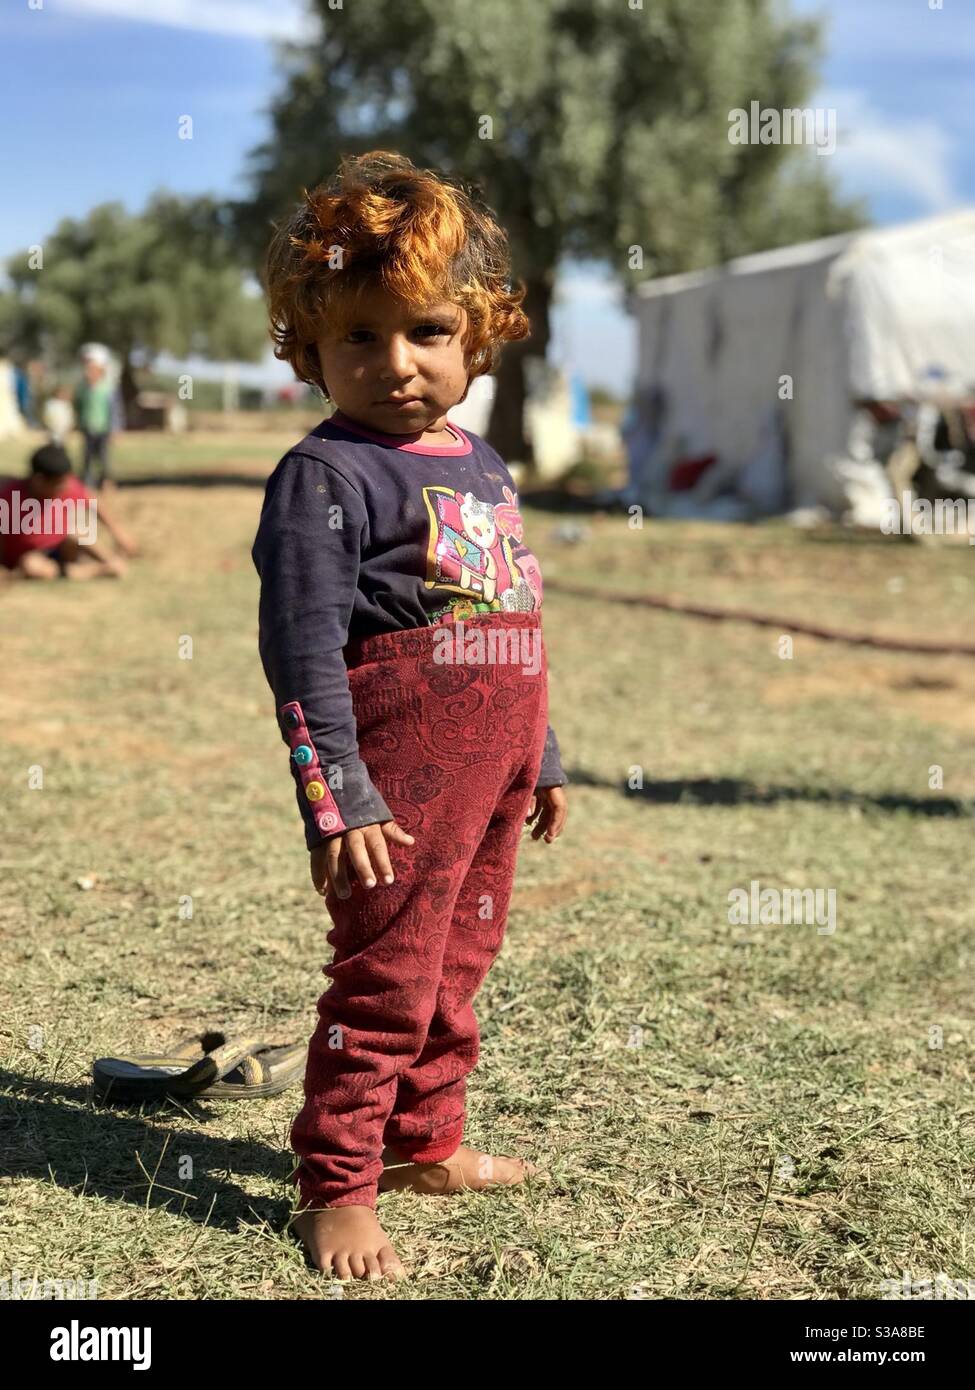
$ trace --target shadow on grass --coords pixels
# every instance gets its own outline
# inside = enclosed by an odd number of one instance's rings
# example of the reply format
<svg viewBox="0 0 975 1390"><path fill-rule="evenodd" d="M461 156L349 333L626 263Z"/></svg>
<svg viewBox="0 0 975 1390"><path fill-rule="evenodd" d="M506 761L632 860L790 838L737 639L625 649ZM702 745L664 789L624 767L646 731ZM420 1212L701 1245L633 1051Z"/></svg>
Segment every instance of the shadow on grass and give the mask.
<svg viewBox="0 0 975 1390"><path fill-rule="evenodd" d="M625 517L629 514L626 506L617 500L601 500L595 495L577 493L555 487L533 486L526 484L519 491L519 502L538 511L545 511L555 514L618 514Z"/></svg>
<svg viewBox="0 0 975 1390"><path fill-rule="evenodd" d="M257 466L253 472L173 472L141 474L123 474L112 478L120 491L131 488L172 486L202 488L223 486L264 487L271 472L270 466L262 470ZM518 494L523 502L538 510L559 514L589 514L618 512L622 515L627 515L626 509L617 503L601 504L592 497L564 492L554 488L541 488Z"/></svg>
<svg viewBox="0 0 975 1390"><path fill-rule="evenodd" d="M174 472L170 473L124 476L113 479L119 491L135 488L169 486L199 488L222 487L238 487L265 488L270 470L251 473L221 472L206 473Z"/></svg>
<svg viewBox="0 0 975 1390"><path fill-rule="evenodd" d="M625 796L657 804L684 804L702 806L774 805L785 802L804 802L828 805L852 806L891 814L901 812L916 816L966 818L975 817L975 802L946 796L919 797L905 794L859 792L847 789L804 786L762 785L738 778L699 778L651 781L641 788L632 789L574 770L571 785L603 787L621 790Z"/></svg>
<svg viewBox="0 0 975 1390"><path fill-rule="evenodd" d="M93 1096L90 1086L70 1085L0 1069L0 1088L14 1092L0 1097L0 1130L4 1135L0 1168L7 1178L38 1178L67 1191L168 1211L205 1225L237 1233L246 1222L263 1221L281 1231L291 1211L289 1200L250 1195L235 1179L252 1175L286 1184L294 1165L292 1154L251 1139L232 1139L209 1135L201 1130L170 1130L166 1125L167 1113L181 1114L206 1125L226 1107L195 1102L105 1105ZM186 1155L193 1161L193 1179L179 1178L180 1163Z"/></svg>

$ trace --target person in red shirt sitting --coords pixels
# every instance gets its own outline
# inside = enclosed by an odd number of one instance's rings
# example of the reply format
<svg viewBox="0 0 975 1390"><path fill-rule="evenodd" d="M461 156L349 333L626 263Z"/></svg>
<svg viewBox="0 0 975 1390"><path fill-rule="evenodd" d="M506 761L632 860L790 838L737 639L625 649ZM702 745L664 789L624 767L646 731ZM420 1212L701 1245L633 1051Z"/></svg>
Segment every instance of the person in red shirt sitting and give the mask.
<svg viewBox="0 0 975 1390"><path fill-rule="evenodd" d="M102 504L72 472L70 459L62 446L48 443L31 456L28 477L0 483L0 566L12 575L38 579L69 578L120 577L125 571L124 563L95 543L99 521L124 555L135 555L138 549L124 530L108 516Z"/></svg>

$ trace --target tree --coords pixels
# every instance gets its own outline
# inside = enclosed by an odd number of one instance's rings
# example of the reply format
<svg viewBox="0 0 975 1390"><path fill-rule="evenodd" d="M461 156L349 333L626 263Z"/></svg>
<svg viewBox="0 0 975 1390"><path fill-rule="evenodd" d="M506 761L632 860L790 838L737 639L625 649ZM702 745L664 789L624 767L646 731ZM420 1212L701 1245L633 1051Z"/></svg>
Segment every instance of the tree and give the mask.
<svg viewBox="0 0 975 1390"><path fill-rule="evenodd" d="M83 220L63 219L38 248L25 249L7 258L6 269L12 287L0 306L0 321L6 339L33 353L49 353L57 362L70 362L85 341L100 341L121 358L121 389L129 421L137 391L132 355L138 351L150 359L163 350L181 356L193 351L209 357L258 360L266 343L266 314L260 296L247 292L247 270L239 252L227 206L209 197L181 198L162 192L153 197L142 214L130 215L119 202L95 206Z"/></svg>
<svg viewBox="0 0 975 1390"><path fill-rule="evenodd" d="M310 0L321 30L312 43L283 45L284 85L271 107L272 135L250 154L252 197L232 206L239 235L258 270L273 225L302 194L335 170L341 156L383 147L478 184L510 235L515 279L524 280L532 337L504 349L488 437L505 457L531 459L522 431L525 354L544 356L549 337L549 313L558 262L568 254L609 262L627 288L651 276L702 267L743 252L846 229L862 222L861 210L839 205L813 155L788 146L731 144L728 114L758 97L764 106L802 106L813 84L819 36L815 24L791 18L775 0L478 0L419 0L388 5L371 0L333 7L333 0Z"/></svg>

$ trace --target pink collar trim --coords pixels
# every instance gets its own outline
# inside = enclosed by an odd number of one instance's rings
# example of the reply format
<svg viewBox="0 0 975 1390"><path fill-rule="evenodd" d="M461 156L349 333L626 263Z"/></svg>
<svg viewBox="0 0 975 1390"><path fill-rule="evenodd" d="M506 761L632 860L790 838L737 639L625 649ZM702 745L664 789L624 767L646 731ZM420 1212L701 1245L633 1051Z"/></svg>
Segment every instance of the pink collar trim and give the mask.
<svg viewBox="0 0 975 1390"><path fill-rule="evenodd" d="M441 446L423 445L418 442L412 443L394 443L399 436L368 430L336 410L331 417L323 423L327 425L333 424L344 432L351 432L400 451L411 452L427 455L462 455L471 453L473 448L471 439L453 422L447 421L446 428L458 440L458 444Z"/></svg>

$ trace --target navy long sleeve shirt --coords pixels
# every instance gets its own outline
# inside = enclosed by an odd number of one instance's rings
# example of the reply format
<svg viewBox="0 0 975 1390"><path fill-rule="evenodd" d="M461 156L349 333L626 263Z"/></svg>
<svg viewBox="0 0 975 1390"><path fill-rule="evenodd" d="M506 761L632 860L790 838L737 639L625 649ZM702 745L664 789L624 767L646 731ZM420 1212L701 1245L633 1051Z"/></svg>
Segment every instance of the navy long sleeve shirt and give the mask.
<svg viewBox="0 0 975 1390"><path fill-rule="evenodd" d="M526 546L514 482L500 456L482 438L447 422L456 442L442 447L396 442L397 436L373 433L336 411L283 456L269 478L252 556L260 578L259 643L262 663L274 696L282 735L291 748L291 766L309 849L342 831L394 818L359 757L354 714L343 649L351 639L436 623L449 614L462 618L486 611L530 611L541 607L542 585L538 561ZM556 736L549 726L537 787L565 785Z"/></svg>

